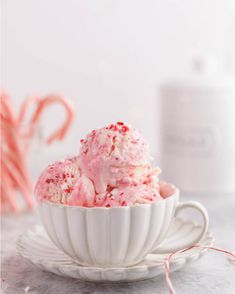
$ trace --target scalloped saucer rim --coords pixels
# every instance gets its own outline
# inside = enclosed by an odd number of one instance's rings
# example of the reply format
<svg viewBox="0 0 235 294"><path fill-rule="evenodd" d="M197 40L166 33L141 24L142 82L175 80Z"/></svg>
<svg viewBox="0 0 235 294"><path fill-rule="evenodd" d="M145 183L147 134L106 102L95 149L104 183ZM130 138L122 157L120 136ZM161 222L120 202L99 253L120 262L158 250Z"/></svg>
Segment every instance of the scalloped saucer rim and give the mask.
<svg viewBox="0 0 235 294"><path fill-rule="evenodd" d="M40 268L46 271L52 272L61 276L73 277L79 280L94 282L128 282L144 280L153 278L163 273L164 269L163 265L164 257L168 254L161 253L157 253L157 249L146 257L143 261L135 265L127 267L117 267L107 268L82 266L77 263L55 246L49 238L41 225L37 225L28 230L19 237L17 243L17 250L20 255L27 259ZM203 248L194 248L189 251L174 256L171 261L171 270L172 272L181 268L189 262L199 259L208 249ZM181 218L176 218L165 240L170 237L179 236L186 233L185 228L194 230L201 226L192 221L188 221ZM209 230L200 242L200 245L209 246L213 245L214 241L214 236ZM170 233L175 230L177 231L173 234Z"/></svg>

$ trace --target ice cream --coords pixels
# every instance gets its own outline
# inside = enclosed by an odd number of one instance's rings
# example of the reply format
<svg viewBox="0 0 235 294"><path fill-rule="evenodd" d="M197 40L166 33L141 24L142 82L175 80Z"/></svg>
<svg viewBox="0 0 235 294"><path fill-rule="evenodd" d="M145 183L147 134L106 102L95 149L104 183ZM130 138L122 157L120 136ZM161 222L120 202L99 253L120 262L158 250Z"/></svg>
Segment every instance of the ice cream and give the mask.
<svg viewBox="0 0 235 294"><path fill-rule="evenodd" d="M67 204L75 206L84 206L89 207L96 206L96 195L93 183L89 178L84 175L82 175L77 181L74 186L72 191L67 199Z"/></svg>
<svg viewBox="0 0 235 294"><path fill-rule="evenodd" d="M84 140L81 140L80 162L83 173L89 177L94 182L96 193L104 193L108 186L114 187L121 184L141 183L149 173L150 163L150 156L148 144L146 142L137 130L130 127L121 122L117 122L116 124L112 124L106 127L92 131Z"/></svg>
<svg viewBox="0 0 235 294"><path fill-rule="evenodd" d="M175 190L174 186L159 181L160 168L152 168L150 158L151 160L148 144L137 130L120 122L98 129L94 130L85 137L81 142L80 154L76 157L69 158L63 161L59 161L49 166L43 173L39 179L35 190L37 197L41 200L46 200L57 203L74 206L95 207L93 206L112 207L125 206L155 202L173 194Z"/></svg>
<svg viewBox="0 0 235 294"><path fill-rule="evenodd" d="M143 204L152 202L163 199L160 195L159 191L145 184L140 184L135 186L131 185L122 186L122 187L115 188L105 193L106 194L102 197L97 197L97 206L113 207L122 206L128 206L134 204Z"/></svg>
<svg viewBox="0 0 235 294"><path fill-rule="evenodd" d="M41 200L48 200L57 203L66 204L68 197L71 193L77 181L80 177L81 173L78 164L78 157L74 157L59 161L58 161L48 166L44 171L40 177L36 185L35 189L35 193L37 197Z"/></svg>

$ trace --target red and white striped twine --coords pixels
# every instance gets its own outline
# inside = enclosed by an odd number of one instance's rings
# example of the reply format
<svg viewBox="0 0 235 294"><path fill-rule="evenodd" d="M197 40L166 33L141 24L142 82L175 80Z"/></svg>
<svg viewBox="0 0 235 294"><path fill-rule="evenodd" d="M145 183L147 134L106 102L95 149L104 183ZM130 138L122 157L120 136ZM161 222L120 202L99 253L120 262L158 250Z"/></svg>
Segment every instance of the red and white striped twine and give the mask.
<svg viewBox="0 0 235 294"><path fill-rule="evenodd" d="M221 252L229 256L230 261L234 263L235 265L235 252L228 251L220 248L208 246L206 246L194 245L187 248L173 252L169 254L165 257L164 263L165 275L166 281L169 289L169 293L172 294L176 294L176 292L173 286L170 276L170 261L172 258L172 257L176 255L190 250L194 248L198 248L214 250L214 251Z"/></svg>

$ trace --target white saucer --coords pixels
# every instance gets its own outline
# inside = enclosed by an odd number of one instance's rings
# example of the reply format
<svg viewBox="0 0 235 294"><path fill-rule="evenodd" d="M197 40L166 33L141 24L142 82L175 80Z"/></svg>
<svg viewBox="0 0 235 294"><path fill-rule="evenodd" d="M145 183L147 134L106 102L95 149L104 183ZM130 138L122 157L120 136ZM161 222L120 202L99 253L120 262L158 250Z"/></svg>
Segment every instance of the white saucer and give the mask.
<svg viewBox="0 0 235 294"><path fill-rule="evenodd" d="M80 280L101 282L99 281L114 282L128 282L148 279L156 277L164 272L164 267L163 262L166 254L157 253L156 251L148 255L145 260L138 264L130 267L116 268L87 267L79 265L57 248L51 241L44 230L42 226L37 226L21 235L18 240L17 245L18 252L24 257L28 259L37 266L43 270L48 271L63 276L75 278ZM164 248L164 244L171 242L177 243L198 230L200 226L192 222L177 218L171 227L167 236L160 248ZM190 250L176 255L171 261L171 271L178 270L186 264L191 261L197 260L207 249L195 248ZM213 245L214 239L212 233L208 232L200 242L200 245L207 246Z"/></svg>

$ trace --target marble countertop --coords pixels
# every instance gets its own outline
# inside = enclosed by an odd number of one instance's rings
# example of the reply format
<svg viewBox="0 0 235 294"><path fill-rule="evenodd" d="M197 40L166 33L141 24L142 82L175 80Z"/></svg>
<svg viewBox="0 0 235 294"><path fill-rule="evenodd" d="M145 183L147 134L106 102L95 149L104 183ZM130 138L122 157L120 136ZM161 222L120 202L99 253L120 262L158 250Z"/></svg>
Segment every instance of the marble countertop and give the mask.
<svg viewBox="0 0 235 294"><path fill-rule="evenodd" d="M120 293L137 293L141 294L164 293L168 293L168 291L164 277L160 276L154 279L145 281L129 283L115 284L98 284L78 281L74 279L60 277L50 273L44 272L17 254L16 250L15 243L19 235L29 228L40 222L39 218L35 212L25 214L5 217L2 218L2 247L1 251L2 277L2 293L7 294L19 294L23 293L38 294L52 294L56 293L61 294L71 294ZM235 293L235 265L228 261L227 257L220 253L216 253L212 252L206 254L199 260L186 266L180 270L172 274L172 281L177 293L222 294L231 294ZM208 210L210 217L210 230L213 232L216 239L215 245L226 249L235 250L235 195L221 195L216 197L212 196L202 197L196 199L204 204ZM193 199L184 196L182 200Z"/></svg>

